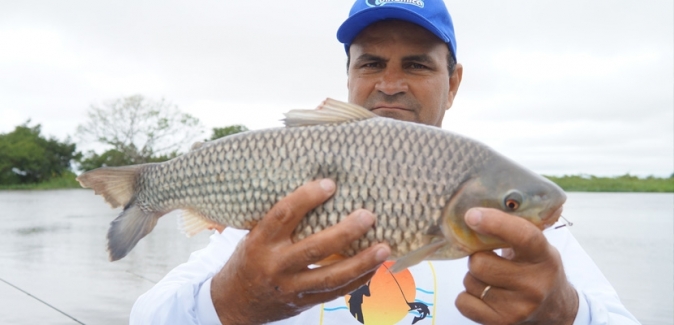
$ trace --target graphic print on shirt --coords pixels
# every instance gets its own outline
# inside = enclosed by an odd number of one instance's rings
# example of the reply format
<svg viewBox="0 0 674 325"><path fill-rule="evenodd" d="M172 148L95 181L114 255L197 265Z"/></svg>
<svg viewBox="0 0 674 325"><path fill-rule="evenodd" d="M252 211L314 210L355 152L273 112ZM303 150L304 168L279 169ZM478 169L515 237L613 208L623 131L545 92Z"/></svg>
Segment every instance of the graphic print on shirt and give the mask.
<svg viewBox="0 0 674 325"><path fill-rule="evenodd" d="M416 324L420 325L427 324L432 324L435 289L435 276L430 263L424 263L394 274L389 269L395 261L387 261L376 272L372 279L365 285L343 298L323 305L321 324L356 324L375 325Z"/></svg>

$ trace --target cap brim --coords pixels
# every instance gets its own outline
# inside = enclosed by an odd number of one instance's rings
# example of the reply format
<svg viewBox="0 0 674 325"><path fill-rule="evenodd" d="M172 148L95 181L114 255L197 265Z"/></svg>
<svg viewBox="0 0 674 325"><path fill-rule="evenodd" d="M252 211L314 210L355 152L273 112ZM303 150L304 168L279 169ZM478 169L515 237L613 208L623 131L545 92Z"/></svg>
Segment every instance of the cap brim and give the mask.
<svg viewBox="0 0 674 325"><path fill-rule="evenodd" d="M445 43L450 43L452 50L456 45L451 43L450 37L442 32L424 17L410 10L398 7L375 7L364 9L348 18L339 28L337 32L337 39L348 48L359 33L367 26L378 21L390 19L396 19L410 22L418 25L430 31ZM456 54L452 53L453 57Z"/></svg>

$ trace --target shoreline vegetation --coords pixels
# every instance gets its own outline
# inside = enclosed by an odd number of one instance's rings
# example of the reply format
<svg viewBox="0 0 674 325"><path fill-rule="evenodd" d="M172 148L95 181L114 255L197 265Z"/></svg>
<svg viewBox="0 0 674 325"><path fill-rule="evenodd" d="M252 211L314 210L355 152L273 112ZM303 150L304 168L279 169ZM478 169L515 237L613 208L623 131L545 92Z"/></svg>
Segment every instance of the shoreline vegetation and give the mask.
<svg viewBox="0 0 674 325"><path fill-rule="evenodd" d="M568 192L651 192L674 193L674 174L668 178L661 178L650 176L645 178L641 178L633 175L625 174L625 175L614 177L599 177L586 175L545 176ZM46 182L29 184L5 185L0 184L0 190L45 190L82 188L75 179L76 174L68 171L59 177L53 178Z"/></svg>
<svg viewBox="0 0 674 325"><path fill-rule="evenodd" d="M561 177L549 176L544 176L561 187L567 192L649 192L674 193L674 173L668 178L661 178L650 176L643 178L627 174L615 177L598 177L590 175L566 175Z"/></svg>

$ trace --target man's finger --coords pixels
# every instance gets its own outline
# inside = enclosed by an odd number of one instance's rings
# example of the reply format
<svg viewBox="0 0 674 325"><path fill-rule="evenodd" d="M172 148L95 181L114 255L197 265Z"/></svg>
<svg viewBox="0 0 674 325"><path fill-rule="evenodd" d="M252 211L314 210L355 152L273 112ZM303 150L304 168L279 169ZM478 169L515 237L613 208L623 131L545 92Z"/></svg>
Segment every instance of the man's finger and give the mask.
<svg viewBox="0 0 674 325"><path fill-rule="evenodd" d="M525 270L521 269L525 265L517 265L510 261L499 256L495 253L491 251L473 253L468 260L469 275L480 281L494 286L508 288L520 288L522 282L528 281L528 279L522 279L521 275Z"/></svg>
<svg viewBox="0 0 674 325"><path fill-rule="evenodd" d="M532 262L544 257L547 249L547 241L541 231L535 225L523 218L511 215L496 209L480 208L472 208L466 212L465 219L467 225L480 234L496 237L511 245L517 256Z"/></svg>
<svg viewBox="0 0 674 325"><path fill-rule="evenodd" d="M301 241L296 243L290 247L288 256L292 256L294 263L298 262L304 266L318 262L334 254L338 253L355 241L363 236L372 226L375 220L371 212L364 210L358 210L336 225L327 228L320 232L314 234Z"/></svg>
<svg viewBox="0 0 674 325"><path fill-rule="evenodd" d="M377 244L361 252L355 256L343 260L331 265L310 270L299 274L293 282L298 291L314 293L329 292L346 286L350 283L366 274L375 270L387 259L390 254L390 248L385 244Z"/></svg>
<svg viewBox="0 0 674 325"><path fill-rule="evenodd" d="M466 292L478 298L479 298L484 291L489 285L473 276L468 272L464 278L463 284L466 289Z"/></svg>
<svg viewBox="0 0 674 325"><path fill-rule="evenodd" d="M496 320L502 320L498 313L483 301L471 294L464 291L458 295L455 304L458 310L466 317L480 324L488 324L503 323Z"/></svg>
<svg viewBox="0 0 674 325"><path fill-rule="evenodd" d="M335 182L329 179L322 179L309 182L301 186L287 196L276 203L254 229L257 232L264 233L268 240L286 239L290 236L301 219L310 211L326 201L335 191Z"/></svg>

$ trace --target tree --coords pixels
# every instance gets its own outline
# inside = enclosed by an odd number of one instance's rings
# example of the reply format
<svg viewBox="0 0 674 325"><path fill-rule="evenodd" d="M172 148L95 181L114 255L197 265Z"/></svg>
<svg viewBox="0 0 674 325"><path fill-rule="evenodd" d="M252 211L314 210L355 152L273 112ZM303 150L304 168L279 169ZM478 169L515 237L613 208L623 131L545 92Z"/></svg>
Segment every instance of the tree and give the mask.
<svg viewBox="0 0 674 325"><path fill-rule="evenodd" d="M246 126L242 125L232 125L227 127L219 128L213 128L213 132L209 140L214 140L230 135L242 132L250 131L249 130Z"/></svg>
<svg viewBox="0 0 674 325"><path fill-rule="evenodd" d="M91 150L84 159L80 161L81 168L86 170L104 166L115 166L145 163L155 161L159 158L166 159L177 156L179 150L187 145L196 137L203 132L203 127L197 118L182 112L174 105L163 100L155 101L146 99L141 94L109 101L100 106L92 105L87 113L88 121L78 127L77 132L83 141L93 141L112 147L100 156Z"/></svg>
<svg viewBox="0 0 674 325"><path fill-rule="evenodd" d="M133 164L123 153L115 149L110 149L101 154L100 155L93 151L89 151L79 162L79 169L83 171L87 171L95 169L104 166L121 166Z"/></svg>
<svg viewBox="0 0 674 325"><path fill-rule="evenodd" d="M125 154L115 149L110 149L101 154L100 155L93 151L89 151L85 156L78 160L80 170L87 171L95 169L104 166L121 166L135 164ZM168 154L150 157L146 162L162 162L179 156L178 152L175 151Z"/></svg>
<svg viewBox="0 0 674 325"><path fill-rule="evenodd" d="M76 145L72 143L67 138L65 142L60 142L54 138L47 139L41 135L41 124L29 127L30 120L16 127L12 132L5 134L0 134L0 184L5 185L42 182L61 175L71 169L71 161L81 156L76 150Z"/></svg>

